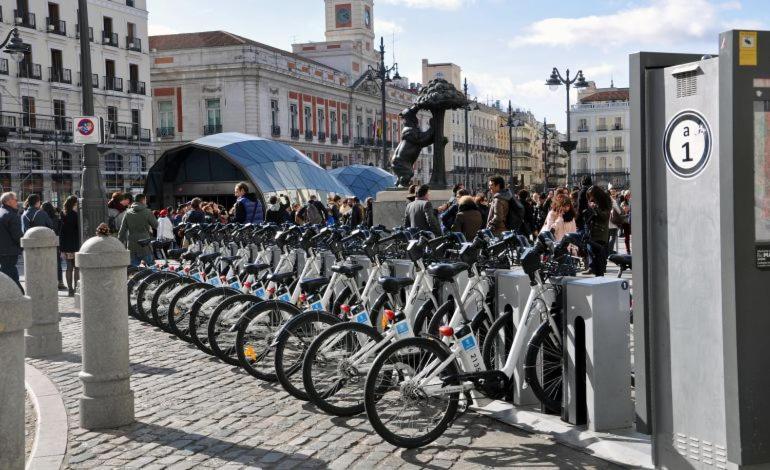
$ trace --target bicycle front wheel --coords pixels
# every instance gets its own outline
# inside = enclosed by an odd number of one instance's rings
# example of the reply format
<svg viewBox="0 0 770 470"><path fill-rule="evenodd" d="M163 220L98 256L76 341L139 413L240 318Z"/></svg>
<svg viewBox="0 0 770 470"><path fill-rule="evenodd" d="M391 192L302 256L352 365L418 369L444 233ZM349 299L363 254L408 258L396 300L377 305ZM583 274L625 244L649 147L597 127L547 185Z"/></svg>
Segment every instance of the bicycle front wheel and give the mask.
<svg viewBox="0 0 770 470"><path fill-rule="evenodd" d="M368 418L374 429L384 440L398 447L413 448L425 446L441 436L457 414L459 395L457 373L457 364L453 362L434 378L415 380L415 375L430 376L425 369L434 368L449 357L449 353L433 339L416 337L397 341L383 350L373 363L365 381L365 407Z"/></svg>
<svg viewBox="0 0 770 470"><path fill-rule="evenodd" d="M524 365L525 371L525 379L535 396L548 408L556 410L562 409L562 366L563 348L561 343L557 340L549 322L546 321L540 325L530 341L527 348Z"/></svg>

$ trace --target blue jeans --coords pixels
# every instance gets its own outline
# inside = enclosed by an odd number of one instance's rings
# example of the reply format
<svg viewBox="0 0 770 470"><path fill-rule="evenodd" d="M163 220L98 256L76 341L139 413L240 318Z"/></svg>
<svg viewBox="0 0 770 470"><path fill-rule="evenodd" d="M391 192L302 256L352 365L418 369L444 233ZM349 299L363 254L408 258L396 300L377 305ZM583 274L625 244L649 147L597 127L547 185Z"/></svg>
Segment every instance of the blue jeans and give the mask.
<svg viewBox="0 0 770 470"><path fill-rule="evenodd" d="M18 269L17 270L18 255L4 255L0 257L0 272L5 274L13 280L19 287L24 294L24 290L20 283Z"/></svg>
<svg viewBox="0 0 770 470"><path fill-rule="evenodd" d="M136 254L132 252L130 256L130 262L132 266L140 266L141 261L145 261L145 265L152 266L154 262L152 255L142 255Z"/></svg>

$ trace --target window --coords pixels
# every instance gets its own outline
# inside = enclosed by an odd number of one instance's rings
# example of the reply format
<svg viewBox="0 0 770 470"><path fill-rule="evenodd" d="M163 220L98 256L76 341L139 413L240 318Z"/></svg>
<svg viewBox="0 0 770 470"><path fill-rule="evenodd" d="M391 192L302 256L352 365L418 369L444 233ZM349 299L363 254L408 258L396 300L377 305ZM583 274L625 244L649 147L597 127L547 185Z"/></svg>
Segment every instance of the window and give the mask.
<svg viewBox="0 0 770 470"><path fill-rule="evenodd" d="M279 105L278 100L271 100L271 125L272 127L276 127L278 126L279 118Z"/></svg>
<svg viewBox="0 0 770 470"><path fill-rule="evenodd" d="M587 138L581 138L580 141L579 146L579 150L587 150L588 146L588 142Z"/></svg>
<svg viewBox="0 0 770 470"><path fill-rule="evenodd" d="M607 168L607 161L606 157L601 157L600 156L598 165L600 170L606 170Z"/></svg>
<svg viewBox="0 0 770 470"><path fill-rule="evenodd" d="M356 120L357 118L356 125L356 137L358 138L362 138L362 128L363 124L362 117L357 115Z"/></svg>
<svg viewBox="0 0 770 470"><path fill-rule="evenodd" d="M335 110L331 110L330 113L330 129L331 134L337 134L337 114Z"/></svg>
<svg viewBox="0 0 770 470"><path fill-rule="evenodd" d="M585 171L587 170L587 160L588 159L584 158L580 160L580 165L579 163L580 169L580 170Z"/></svg>
<svg viewBox="0 0 770 470"><path fill-rule="evenodd" d="M614 141L613 150L616 151L622 151L623 149L622 137L614 137Z"/></svg>
<svg viewBox="0 0 770 470"><path fill-rule="evenodd" d="M34 97L26 96L22 97L23 126L27 127L36 128L36 118L35 101Z"/></svg>
<svg viewBox="0 0 770 470"><path fill-rule="evenodd" d="M105 171L110 173L121 172L123 169L123 163L121 155L111 152L104 156L105 167Z"/></svg>
<svg viewBox="0 0 770 470"><path fill-rule="evenodd" d="M307 106L304 109L304 124L305 132L312 132L312 114L311 107Z"/></svg>
<svg viewBox="0 0 770 470"><path fill-rule="evenodd" d="M140 133L141 122L140 119L140 109L131 109L132 136L138 136Z"/></svg>
<svg viewBox="0 0 770 470"><path fill-rule="evenodd" d="M118 114L117 107L113 106L107 106L107 112L108 118L107 116L108 123L109 133L113 135L117 133L117 128Z"/></svg>
<svg viewBox="0 0 770 470"><path fill-rule="evenodd" d="M55 130L62 131L66 130L66 109L64 100L53 100L53 106L54 120Z"/></svg>
<svg viewBox="0 0 770 470"><path fill-rule="evenodd" d="M367 131L366 129L367 138L369 139L373 138L373 121L371 117L370 117L368 118L367 119Z"/></svg>
<svg viewBox="0 0 770 470"><path fill-rule="evenodd" d="M324 108L318 108L317 111L317 116L318 132L321 133L325 132L325 112Z"/></svg>
<svg viewBox="0 0 770 470"><path fill-rule="evenodd" d="M581 118L580 120L579 118L578 130L581 131L587 131L588 128L587 123L587 119L583 118Z"/></svg>
<svg viewBox="0 0 770 470"><path fill-rule="evenodd" d="M342 135L346 137L347 137L348 133L348 117L347 113L342 113Z"/></svg>
<svg viewBox="0 0 770 470"><path fill-rule="evenodd" d="M42 160L39 153L32 149L24 149L21 156L20 163L20 170L25 171L42 170Z"/></svg>
<svg viewBox="0 0 770 470"><path fill-rule="evenodd" d="M604 117L599 117L601 118L597 118L597 130L606 130L606 118Z"/></svg>
<svg viewBox="0 0 770 470"><path fill-rule="evenodd" d="M290 104L290 124L291 130L296 130L298 125L298 111L297 104Z"/></svg>
<svg viewBox="0 0 770 470"><path fill-rule="evenodd" d="M618 169L622 169L624 168L623 161L622 157L618 157L620 156L614 158L614 168Z"/></svg>
<svg viewBox="0 0 770 470"><path fill-rule="evenodd" d="M221 126L221 120L220 99L207 99L206 102L206 118L208 126Z"/></svg>
<svg viewBox="0 0 770 470"><path fill-rule="evenodd" d="M158 120L161 133L168 129L172 129L174 126L174 120L173 103L170 101L159 101L158 104Z"/></svg>
<svg viewBox="0 0 770 470"><path fill-rule="evenodd" d="M598 150L601 151L606 151L607 147L607 141L606 137L600 137L598 140Z"/></svg>
<svg viewBox="0 0 770 470"><path fill-rule="evenodd" d="M617 130L621 130L622 128L622 118L620 117L615 117L614 120L614 129Z"/></svg>

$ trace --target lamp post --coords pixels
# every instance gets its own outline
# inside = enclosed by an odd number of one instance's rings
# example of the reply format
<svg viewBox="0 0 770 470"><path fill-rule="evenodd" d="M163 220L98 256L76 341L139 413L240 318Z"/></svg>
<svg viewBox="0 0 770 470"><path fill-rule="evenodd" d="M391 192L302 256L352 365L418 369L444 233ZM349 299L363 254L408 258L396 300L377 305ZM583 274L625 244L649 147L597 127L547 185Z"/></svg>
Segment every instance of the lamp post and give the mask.
<svg viewBox="0 0 770 470"><path fill-rule="evenodd" d="M509 174L510 178L509 183L511 189L513 190L514 186L513 163L513 135L512 131L514 127L522 127L523 125L522 121L518 119L514 119L511 101L509 99L508 114L506 122L507 123L501 124L501 127L507 127L509 131Z"/></svg>
<svg viewBox="0 0 770 470"><path fill-rule="evenodd" d="M475 99L472 101L468 99L468 89L467 78L465 78L463 88L464 94L468 103L467 105L463 107L465 120L465 137L464 141L465 147L465 173L464 184L466 188L469 188L469 122L469 111L479 109L478 104Z"/></svg>
<svg viewBox="0 0 770 470"><path fill-rule="evenodd" d="M567 124L567 140L559 144L564 148L568 155L567 166L567 187L569 187L571 172L571 152L576 148L577 142L571 140L570 117L570 87L573 86L576 88L584 88L588 86L584 76L582 70L578 71L574 78L570 79L570 71L566 68L566 77L563 77L556 67L554 67L550 76L546 83L552 91L556 91L560 85L565 85L566 89L566 96L567 104L566 108Z"/></svg>
<svg viewBox="0 0 770 470"><path fill-rule="evenodd" d="M376 68L369 66L367 72L368 76L368 80L376 82L380 85L381 93L381 131L383 168L388 171L389 165L388 158L387 140L385 137L385 127L387 122L386 99L386 84L390 82L400 80L401 78L398 72L398 64L396 63L389 67L385 66L385 57L384 38L381 36L380 50L380 62ZM395 72L391 78L391 72Z"/></svg>
<svg viewBox="0 0 770 470"><path fill-rule="evenodd" d="M107 216L102 179L99 167L99 158L96 144L83 144L83 166L81 180L80 220L81 238L84 241L94 234L97 226L107 220ZM78 0L78 20L80 31L85 33L80 34L80 58L82 93L82 111L85 116L93 116L94 112L92 73L90 52L88 14L88 0Z"/></svg>

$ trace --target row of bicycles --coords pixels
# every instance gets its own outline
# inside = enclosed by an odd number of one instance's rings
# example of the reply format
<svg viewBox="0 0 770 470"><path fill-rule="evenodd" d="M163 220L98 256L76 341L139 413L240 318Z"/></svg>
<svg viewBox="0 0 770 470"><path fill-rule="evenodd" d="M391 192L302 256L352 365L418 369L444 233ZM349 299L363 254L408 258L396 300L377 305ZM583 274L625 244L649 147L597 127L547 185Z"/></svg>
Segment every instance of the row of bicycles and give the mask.
<svg viewBox="0 0 770 470"><path fill-rule="evenodd" d="M531 243L522 236L510 232L497 237L483 230L470 242L457 232L438 237L413 229L360 228L305 226L211 224L182 226L186 248L170 249L171 242L144 240L161 256L154 265L128 268L129 315L196 346L200 350L263 381L278 382L292 397L312 403L321 411L342 417L365 413L376 432L392 445L408 448L422 447L439 437L465 409L484 400L510 397L515 386L514 371L520 363L524 365L526 384L544 405L552 410L561 408L562 373L561 276L575 275L579 262L567 247L585 245L584 236L572 233L557 243L547 231ZM520 266L529 277L532 285L523 316L515 324L513 312L494 311L495 271Z"/></svg>

